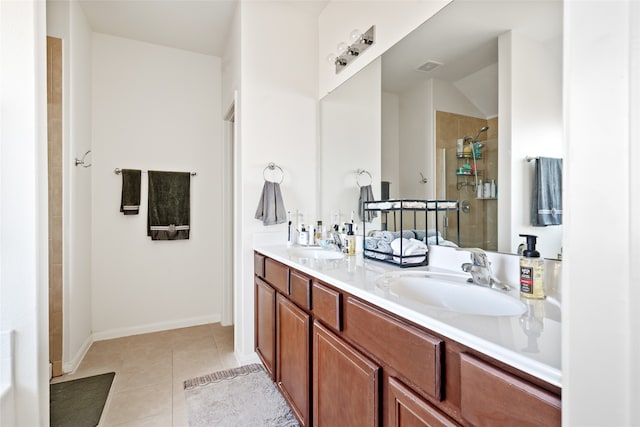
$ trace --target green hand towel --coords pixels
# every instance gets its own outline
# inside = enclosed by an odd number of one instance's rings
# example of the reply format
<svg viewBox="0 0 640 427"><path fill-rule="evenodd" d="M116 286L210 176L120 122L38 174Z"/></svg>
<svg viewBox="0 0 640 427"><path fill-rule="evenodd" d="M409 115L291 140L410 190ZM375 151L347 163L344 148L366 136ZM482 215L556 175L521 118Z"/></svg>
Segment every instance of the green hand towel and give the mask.
<svg viewBox="0 0 640 427"><path fill-rule="evenodd" d="M176 240L189 239L190 227L190 172L170 172L148 171L148 214L147 235L154 240Z"/></svg>
<svg viewBox="0 0 640 427"><path fill-rule="evenodd" d="M122 187L120 211L125 215L135 215L139 214L141 178L141 170L122 169L121 173L122 177Z"/></svg>

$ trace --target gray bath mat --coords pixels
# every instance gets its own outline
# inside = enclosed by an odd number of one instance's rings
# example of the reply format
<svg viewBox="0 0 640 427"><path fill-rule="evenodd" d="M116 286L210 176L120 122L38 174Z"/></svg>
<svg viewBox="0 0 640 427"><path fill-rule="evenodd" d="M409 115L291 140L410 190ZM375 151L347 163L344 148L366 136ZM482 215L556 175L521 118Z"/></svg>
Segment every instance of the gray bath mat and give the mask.
<svg viewBox="0 0 640 427"><path fill-rule="evenodd" d="M284 398L266 373L260 364L252 364L229 370L222 371L191 379L184 382L185 393L189 423L189 427L206 427L210 426L223 427L250 426L259 427L276 426L289 427L298 426L298 422Z"/></svg>
<svg viewBox="0 0 640 427"><path fill-rule="evenodd" d="M62 382L50 385L50 427L93 427L98 425L109 393L115 373L111 372L104 374Z"/></svg>

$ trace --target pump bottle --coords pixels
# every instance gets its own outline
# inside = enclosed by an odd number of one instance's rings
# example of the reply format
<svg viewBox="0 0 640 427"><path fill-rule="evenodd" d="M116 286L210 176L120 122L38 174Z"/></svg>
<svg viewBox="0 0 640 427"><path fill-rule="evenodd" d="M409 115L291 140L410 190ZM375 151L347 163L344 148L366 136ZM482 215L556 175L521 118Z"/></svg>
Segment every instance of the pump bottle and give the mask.
<svg viewBox="0 0 640 427"><path fill-rule="evenodd" d="M532 299L541 299L545 298L543 282L544 274L544 260L540 258L540 254L535 248L537 236L533 235L520 234L520 237L526 237L527 248L524 250L519 262L520 270L520 296Z"/></svg>
<svg viewBox="0 0 640 427"><path fill-rule="evenodd" d="M356 250L355 245L356 247L356 242L355 235L353 231L353 224L351 223L347 223L346 226L347 226L347 230L345 242L346 250L347 255L355 255Z"/></svg>

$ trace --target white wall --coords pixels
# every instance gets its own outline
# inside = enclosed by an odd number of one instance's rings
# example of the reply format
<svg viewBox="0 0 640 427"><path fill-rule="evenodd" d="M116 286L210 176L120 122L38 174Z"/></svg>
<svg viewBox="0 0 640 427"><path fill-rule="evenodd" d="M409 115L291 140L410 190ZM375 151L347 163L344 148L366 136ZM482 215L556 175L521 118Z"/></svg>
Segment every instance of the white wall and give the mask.
<svg viewBox="0 0 640 427"><path fill-rule="evenodd" d="M340 211L341 215L340 221L349 221L354 210L356 222L360 222L358 215L360 190L357 184L364 185L371 183L374 198L380 199L381 160L381 62L379 58L370 64L355 77L346 82L322 99L320 104L321 130L320 166L321 174L320 188L321 198L321 209L318 218L330 227L333 213ZM371 180L367 174L358 177L358 169L367 170L371 175ZM312 220L315 224L316 217L306 218L307 223Z"/></svg>
<svg viewBox="0 0 640 427"><path fill-rule="evenodd" d="M215 321L219 320L221 289L220 280L222 246L219 238L223 227L219 202L221 198L221 76L219 58L101 34L93 33L93 172L92 236L93 328L94 338L100 339ZM198 175L191 179L191 232L189 240L171 241L151 241L146 232L147 175L143 173L141 210L138 216L125 216L119 212L122 178L114 173L114 168L129 168L146 170L195 171Z"/></svg>
<svg viewBox="0 0 640 427"><path fill-rule="evenodd" d="M47 3L47 35L63 39L63 224L63 370L68 373L76 368L91 341L91 168L75 167L73 162L76 157L80 158L86 151L91 149L91 30L81 8L77 2L51 1ZM91 162L91 154L86 158Z"/></svg>
<svg viewBox="0 0 640 427"><path fill-rule="evenodd" d="M263 183L263 170L270 161L278 164L284 171L284 179L281 185L285 207L289 210L303 210L314 218L316 214L316 204L317 78L317 22L315 18L292 6L277 2L240 2L241 32L241 55L240 106L237 110L239 123L239 158L242 180L239 184L239 204L236 216L241 232L238 244L241 275L235 296L237 301L236 310L235 351L241 360L254 356L254 296L252 243L254 232L286 231L286 224L264 227L254 216Z"/></svg>
<svg viewBox="0 0 640 427"><path fill-rule="evenodd" d="M514 253L522 240L518 234L533 234L539 236L537 248L543 257L555 258L560 251L563 226L534 227L530 226L530 210L534 162L529 163L524 159L528 156L565 157L563 144L561 59L545 46L522 35L516 31L511 31L499 36L499 67L507 72L500 74L499 90L500 94L499 119L500 149L499 153L500 195L498 202L499 251Z"/></svg>
<svg viewBox="0 0 640 427"><path fill-rule="evenodd" d="M400 197L399 189L400 183L400 140L399 95L392 93L383 91L381 103L381 121L382 125L381 130L381 180L390 182L389 195L390 199L396 199Z"/></svg>
<svg viewBox="0 0 640 427"><path fill-rule="evenodd" d="M640 101L640 41L638 29L640 25L640 8L636 1L605 2L572 2L564 3L564 51L565 147L569 161L565 163L566 191L564 195L565 209L563 272L563 426L625 426L640 425L639 393L640 319L637 308L639 275L638 270L640 231L637 220L640 216L639 173L635 165L640 145L640 135L638 122ZM584 185L594 179L594 171L603 180L602 185ZM606 229L597 229L606 220Z"/></svg>
<svg viewBox="0 0 640 427"><path fill-rule="evenodd" d="M399 190L402 198L415 198L420 199L431 198L435 196L433 175L431 171L435 171L435 162L432 155L435 151L434 138L433 89L432 82L426 79L400 95L400 186ZM429 181L425 184L421 183L421 172Z"/></svg>
<svg viewBox="0 0 640 427"><path fill-rule="evenodd" d="M356 73L445 6L450 0L369 1L363 7L363 2L355 1L331 0L321 13L318 22L319 26L318 57L318 91L320 97L324 96ZM331 53L336 53L336 46L342 42L348 42L351 31L355 29L365 31L375 24L375 43L347 67L336 75L334 65L326 61L326 57Z"/></svg>
<svg viewBox="0 0 640 427"><path fill-rule="evenodd" d="M234 101L234 91L240 90L240 71L241 67L240 58L241 40L240 25L241 7L236 7L225 45L223 56L221 59L222 97L222 104L223 114L226 114L229 107Z"/></svg>
<svg viewBox="0 0 640 427"><path fill-rule="evenodd" d="M0 164L0 331L14 331L13 372L9 374L13 379L13 399L8 408L2 403L0 422L3 426L43 426L49 424L48 373L48 243L47 210L46 69L46 11L44 2L34 1L4 2L0 3Z"/></svg>

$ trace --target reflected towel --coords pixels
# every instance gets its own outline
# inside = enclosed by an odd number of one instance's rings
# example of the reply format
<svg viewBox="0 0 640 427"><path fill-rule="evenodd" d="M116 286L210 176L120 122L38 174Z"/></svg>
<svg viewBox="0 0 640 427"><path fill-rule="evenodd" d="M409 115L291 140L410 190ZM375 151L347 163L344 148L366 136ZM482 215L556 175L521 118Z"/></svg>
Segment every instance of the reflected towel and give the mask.
<svg viewBox="0 0 640 427"><path fill-rule="evenodd" d="M121 169L122 181L122 186L120 212L121 212L125 215L137 215L139 212L140 202L141 170Z"/></svg>
<svg viewBox="0 0 640 427"><path fill-rule="evenodd" d="M558 225L562 224L562 159L541 157L537 159L535 169L535 179L533 187L533 195L531 207L531 222L532 226L539 226Z"/></svg>
<svg viewBox="0 0 640 427"><path fill-rule="evenodd" d="M278 224L286 222L286 210L283 201L280 186L278 182L265 181L255 215L256 219L262 220L264 226Z"/></svg>
<svg viewBox="0 0 640 427"><path fill-rule="evenodd" d="M373 201L375 200L373 194L371 185L366 185L361 187L360 186L359 207L359 216L361 221L366 222L371 222L377 215L377 211L364 211L364 202Z"/></svg>
<svg viewBox="0 0 640 427"><path fill-rule="evenodd" d="M390 243L394 240L398 238L402 237L406 239L411 239L415 238L415 234L411 231L409 230L405 230L401 232L397 232L385 231L380 232L380 238L384 241L388 243Z"/></svg>
<svg viewBox="0 0 640 427"><path fill-rule="evenodd" d="M170 172L148 171L148 201L147 234L154 240L184 240L189 239L190 229L190 172Z"/></svg>

